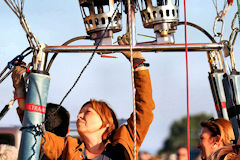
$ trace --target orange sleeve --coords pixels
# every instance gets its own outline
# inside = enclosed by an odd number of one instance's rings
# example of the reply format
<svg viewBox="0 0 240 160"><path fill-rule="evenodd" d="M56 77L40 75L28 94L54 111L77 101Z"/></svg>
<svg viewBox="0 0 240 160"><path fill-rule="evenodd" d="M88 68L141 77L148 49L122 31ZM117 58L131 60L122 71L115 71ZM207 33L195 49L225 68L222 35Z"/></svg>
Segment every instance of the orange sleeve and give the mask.
<svg viewBox="0 0 240 160"><path fill-rule="evenodd" d="M66 145L65 141L65 137L61 137L57 136L54 134L50 132L45 132L41 140L42 150L46 156L50 159L56 159L60 157Z"/></svg>

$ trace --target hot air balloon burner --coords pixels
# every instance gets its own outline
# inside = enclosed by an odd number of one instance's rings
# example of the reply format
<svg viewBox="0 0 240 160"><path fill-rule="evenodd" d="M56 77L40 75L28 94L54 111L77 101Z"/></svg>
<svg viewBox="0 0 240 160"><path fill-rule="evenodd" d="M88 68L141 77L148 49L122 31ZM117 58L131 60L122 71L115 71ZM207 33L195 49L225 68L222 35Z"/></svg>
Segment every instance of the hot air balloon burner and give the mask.
<svg viewBox="0 0 240 160"><path fill-rule="evenodd" d="M113 16L117 1L111 0L79 0L80 8L84 22L87 34L90 35L91 39L96 41L95 42L95 43L99 43L99 45L112 45L113 32L114 33L121 31L122 27L121 21L122 15L121 10L119 11Z"/></svg>
<svg viewBox="0 0 240 160"><path fill-rule="evenodd" d="M172 44L175 42L174 39L174 32L176 31L178 22L179 20L179 0L175 0L174 4L172 0L156 0L156 2L152 2L151 0L141 0L140 8L141 16L144 27L145 28L153 28L156 35L156 39L158 44L163 44L168 43Z"/></svg>

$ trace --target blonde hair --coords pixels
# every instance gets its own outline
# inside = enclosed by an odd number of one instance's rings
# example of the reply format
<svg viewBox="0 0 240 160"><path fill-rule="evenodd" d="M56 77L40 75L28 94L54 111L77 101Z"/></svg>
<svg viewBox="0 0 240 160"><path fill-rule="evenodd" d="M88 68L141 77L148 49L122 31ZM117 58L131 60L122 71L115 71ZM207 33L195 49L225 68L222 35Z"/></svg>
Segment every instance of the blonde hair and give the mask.
<svg viewBox="0 0 240 160"><path fill-rule="evenodd" d="M220 135L221 138L220 139L222 142L224 146L229 145L230 145L232 140L235 140L235 138L232 126L229 120L223 119L224 118L221 118L217 119L210 119L209 121L205 121L201 122L201 126L204 127L208 128L212 133L213 138L214 137L218 135Z"/></svg>
<svg viewBox="0 0 240 160"><path fill-rule="evenodd" d="M18 149L14 146L12 146L4 144L0 144L0 160L17 160L18 156Z"/></svg>

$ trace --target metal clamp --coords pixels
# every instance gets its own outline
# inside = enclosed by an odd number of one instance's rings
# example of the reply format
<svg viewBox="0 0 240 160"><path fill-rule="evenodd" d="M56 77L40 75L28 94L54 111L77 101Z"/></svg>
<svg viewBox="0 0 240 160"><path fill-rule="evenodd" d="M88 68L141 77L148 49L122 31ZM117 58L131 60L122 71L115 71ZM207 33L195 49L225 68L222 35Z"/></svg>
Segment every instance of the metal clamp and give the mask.
<svg viewBox="0 0 240 160"><path fill-rule="evenodd" d="M33 70L44 71L44 65L46 56L43 50L46 48L46 44L42 44L41 42L39 49L38 47L37 53L38 54L34 55L33 62Z"/></svg>
<svg viewBox="0 0 240 160"><path fill-rule="evenodd" d="M13 70L13 69L16 65L20 65L22 62L23 64L22 60L31 53L33 52L33 49L30 47L28 47L28 48L24 50L21 54L15 57L10 61L7 64L5 68L1 71L0 76L1 80L0 78L0 84L10 75ZM4 74L9 68L9 70L4 76Z"/></svg>
<svg viewBox="0 0 240 160"><path fill-rule="evenodd" d="M223 32L224 28L224 16L217 16L215 19L214 26L213 27L214 37L220 37L220 41L222 41ZM216 28L218 27L216 27L218 22L221 22L222 23L220 32L216 32Z"/></svg>
<svg viewBox="0 0 240 160"><path fill-rule="evenodd" d="M237 19L238 13L237 11L232 21L232 26L231 24L232 31L229 38L229 44L233 46L235 42L237 35L239 31L239 28L238 27L234 27L236 19Z"/></svg>

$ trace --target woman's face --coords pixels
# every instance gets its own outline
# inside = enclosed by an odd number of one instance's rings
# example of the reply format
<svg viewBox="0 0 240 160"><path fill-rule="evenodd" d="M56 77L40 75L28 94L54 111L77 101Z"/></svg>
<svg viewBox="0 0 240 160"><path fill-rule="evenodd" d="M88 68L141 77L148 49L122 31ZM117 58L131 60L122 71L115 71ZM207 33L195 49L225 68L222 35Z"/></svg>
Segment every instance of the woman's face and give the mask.
<svg viewBox="0 0 240 160"><path fill-rule="evenodd" d="M203 127L201 131L200 140L198 145L198 149L199 148L201 153L201 157L202 159L206 159L214 152L218 149L219 149L218 145L216 145L216 140L215 142L214 137L211 136L212 133L211 132L208 128L204 127Z"/></svg>
<svg viewBox="0 0 240 160"><path fill-rule="evenodd" d="M100 130L102 127L103 122L102 122L101 118L97 112L93 109L91 104L88 104L83 107L82 108L79 113L77 117L77 121L76 124L78 132L80 135L80 136L85 134L94 133Z"/></svg>

